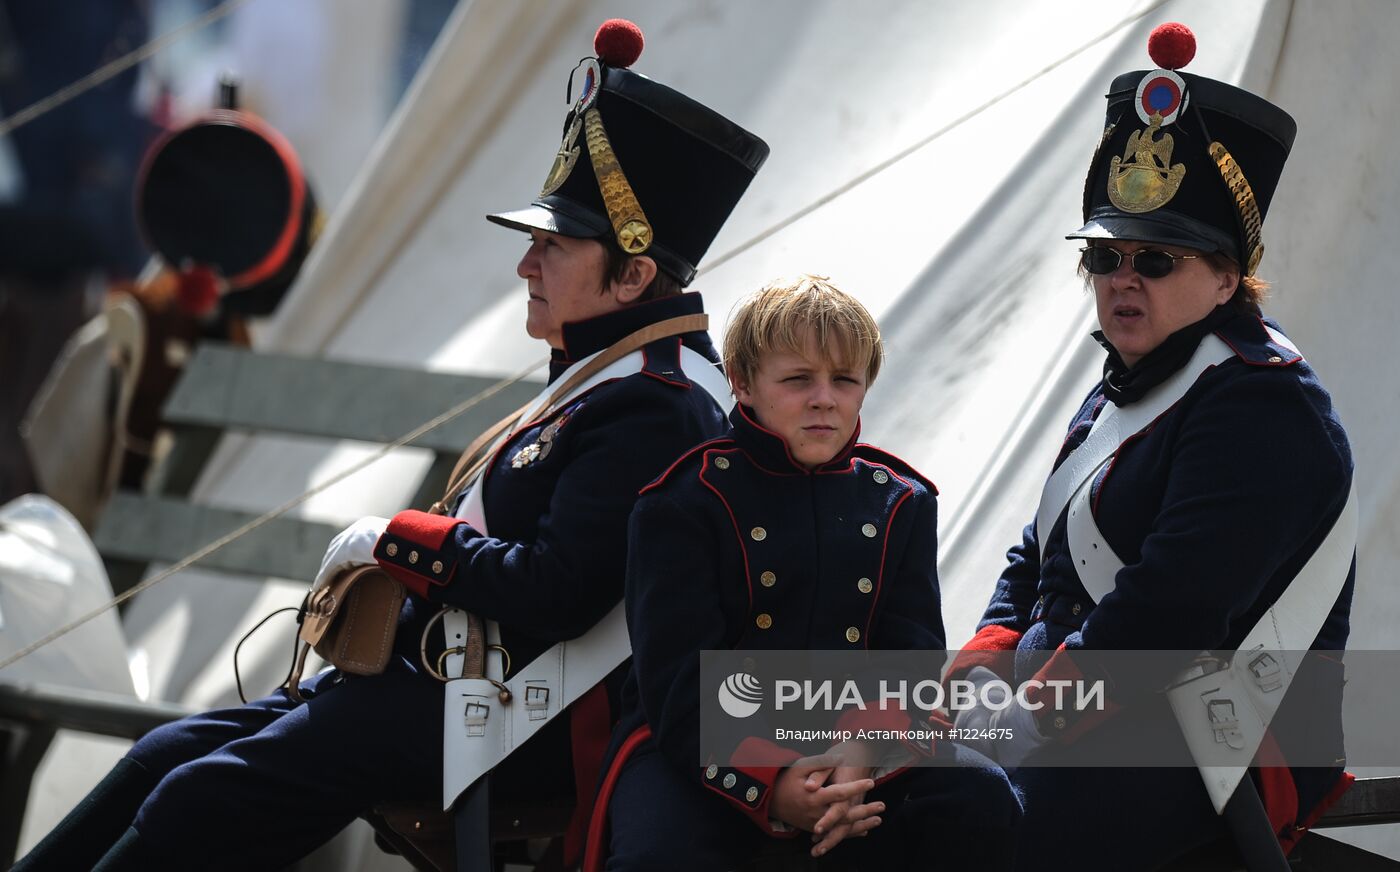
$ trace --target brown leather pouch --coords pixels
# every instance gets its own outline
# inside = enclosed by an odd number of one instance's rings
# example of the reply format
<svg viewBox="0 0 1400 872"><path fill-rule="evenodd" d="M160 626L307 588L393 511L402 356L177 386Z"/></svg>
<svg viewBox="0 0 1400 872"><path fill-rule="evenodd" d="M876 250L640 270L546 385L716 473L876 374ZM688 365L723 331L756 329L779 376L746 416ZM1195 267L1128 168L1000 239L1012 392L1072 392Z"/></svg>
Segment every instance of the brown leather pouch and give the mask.
<svg viewBox="0 0 1400 872"><path fill-rule="evenodd" d="M286 688L293 698L300 698L297 689L309 648L341 671L361 675L373 675L383 672L392 653L400 613L406 594L404 586L376 565L359 566L339 574L328 583L308 593L299 633L302 643Z"/></svg>

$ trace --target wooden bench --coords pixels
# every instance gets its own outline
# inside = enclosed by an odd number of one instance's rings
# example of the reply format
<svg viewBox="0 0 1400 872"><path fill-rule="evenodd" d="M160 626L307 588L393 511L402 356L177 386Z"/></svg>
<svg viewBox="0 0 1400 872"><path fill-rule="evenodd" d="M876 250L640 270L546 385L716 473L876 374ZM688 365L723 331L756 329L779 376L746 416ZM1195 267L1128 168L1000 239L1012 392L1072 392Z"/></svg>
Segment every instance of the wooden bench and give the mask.
<svg viewBox="0 0 1400 872"><path fill-rule="evenodd" d="M210 341L199 346L163 407L163 422L173 438L170 450L151 471L143 492L118 491L111 498L92 536L117 594L138 583L151 563L173 563L254 519L257 514L190 501L191 492L225 433L253 433L386 444L462 401L492 388L498 379L255 352ZM0 788L0 862L13 858L32 777L58 728L136 739L158 725L193 713L179 706L61 688L0 684L0 736L5 752ZM196 564L201 568L260 578L313 579L329 540L345 526L283 516L259 527ZM477 434L537 395L539 384L523 382L503 388L449 422L407 444L432 452L433 459L409 504L424 508L440 497L461 451ZM489 818L463 822L475 830L474 844L485 844L484 855L460 859L458 868L490 868ZM524 831L508 825L517 818L513 814L497 835Z"/></svg>
<svg viewBox="0 0 1400 872"><path fill-rule="evenodd" d="M138 582L150 561L174 561L256 517L250 513L190 503L188 495L225 432L247 432L385 444L456 403L496 385L496 379L252 352L215 342L200 345L164 407L163 420L175 438L169 454L153 469L144 492L116 492L94 532L94 542L104 559L116 593ZM200 562L202 567L240 574L310 580L315 575L329 539L344 526L284 517L265 525ZM434 459L409 504L425 508L440 496L460 452L477 434L533 397L539 385L521 382L501 390L453 420L408 444L433 451Z"/></svg>

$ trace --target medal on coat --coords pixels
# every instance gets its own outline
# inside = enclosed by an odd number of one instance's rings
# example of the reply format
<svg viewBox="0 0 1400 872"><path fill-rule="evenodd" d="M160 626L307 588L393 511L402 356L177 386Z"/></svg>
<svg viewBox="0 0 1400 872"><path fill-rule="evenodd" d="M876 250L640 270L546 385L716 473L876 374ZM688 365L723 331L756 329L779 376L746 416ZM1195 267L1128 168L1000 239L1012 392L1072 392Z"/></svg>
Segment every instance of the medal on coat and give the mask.
<svg viewBox="0 0 1400 872"><path fill-rule="evenodd" d="M513 468L519 469L545 459L549 454L559 432L570 418L570 413L564 413L541 430L535 441L524 447L513 456L511 463Z"/></svg>

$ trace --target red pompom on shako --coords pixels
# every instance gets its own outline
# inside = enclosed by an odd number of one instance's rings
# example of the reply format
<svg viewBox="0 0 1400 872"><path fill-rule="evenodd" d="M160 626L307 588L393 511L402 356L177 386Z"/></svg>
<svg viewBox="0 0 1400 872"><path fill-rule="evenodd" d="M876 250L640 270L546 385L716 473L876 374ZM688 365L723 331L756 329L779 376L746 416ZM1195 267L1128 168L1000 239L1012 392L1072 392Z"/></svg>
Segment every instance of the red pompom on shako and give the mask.
<svg viewBox="0 0 1400 872"><path fill-rule="evenodd" d="M607 66L617 68L627 68L637 60L645 46L642 32L636 24L626 19L615 18L605 21L595 34L594 47L598 59Z"/></svg>
<svg viewBox="0 0 1400 872"><path fill-rule="evenodd" d="M1159 68L1174 70L1182 68L1192 60L1196 51L1196 42L1193 32L1185 25L1174 21L1157 26L1148 37L1148 54Z"/></svg>

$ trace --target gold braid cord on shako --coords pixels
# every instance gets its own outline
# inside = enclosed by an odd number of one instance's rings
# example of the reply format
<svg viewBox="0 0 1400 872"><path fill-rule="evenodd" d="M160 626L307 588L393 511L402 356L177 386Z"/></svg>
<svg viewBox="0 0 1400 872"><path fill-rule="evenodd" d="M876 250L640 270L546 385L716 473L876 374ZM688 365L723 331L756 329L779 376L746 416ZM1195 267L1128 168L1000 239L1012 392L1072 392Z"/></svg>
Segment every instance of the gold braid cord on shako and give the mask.
<svg viewBox="0 0 1400 872"><path fill-rule="evenodd" d="M618 243L624 252L635 255L644 253L651 245L653 237L652 229L619 163L606 134L601 115L596 106L585 111L585 136L593 167L604 203Z"/></svg>
<svg viewBox="0 0 1400 872"><path fill-rule="evenodd" d="M1247 249L1245 275L1254 275L1264 250L1262 239L1262 216L1252 189L1242 170L1227 149L1220 142L1211 142L1209 152L1231 192L1245 232L1245 241Z"/></svg>
<svg viewBox="0 0 1400 872"><path fill-rule="evenodd" d="M630 22L606 21L595 38L595 50L599 51L599 58L586 58L576 70L583 69L583 80L580 94L572 109L570 122L540 195L544 197L556 191L564 184L577 164L580 150L576 144L582 123L584 136L599 189L616 241L624 252L634 255L642 254L650 248L654 237L653 230L620 164L609 140L597 102L602 85L603 69L599 62L621 67L630 65L641 51L641 34Z"/></svg>

